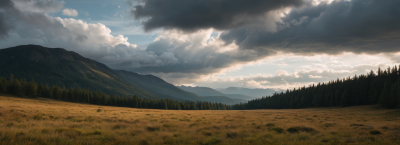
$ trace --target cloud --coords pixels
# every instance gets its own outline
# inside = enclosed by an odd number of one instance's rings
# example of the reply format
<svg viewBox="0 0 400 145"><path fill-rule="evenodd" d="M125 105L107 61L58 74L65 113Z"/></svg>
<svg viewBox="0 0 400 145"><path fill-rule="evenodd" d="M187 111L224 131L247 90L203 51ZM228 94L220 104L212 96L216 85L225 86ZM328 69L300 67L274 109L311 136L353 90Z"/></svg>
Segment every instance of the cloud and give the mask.
<svg viewBox="0 0 400 145"><path fill-rule="evenodd" d="M6 39L0 40L0 48L4 48L27 44L35 44L47 47L60 48L64 48L68 50L77 52L84 56L101 62L106 64L112 68L117 68L121 69L142 67L151 66L155 67L160 66L166 66L176 64L177 60L172 52L166 52L159 55L155 55L154 52L150 52L140 48L135 45L128 42L128 38L121 35L113 36L110 29L101 23L94 24L71 18L52 17L42 11L37 10L29 11L23 11L18 8L20 7L13 7L12 2L10 8L4 9L4 13L7 13L5 20L0 22L8 22L12 21L14 28L6 27L8 37Z"/></svg>
<svg viewBox="0 0 400 145"><path fill-rule="evenodd" d="M89 13L85 12L84 13L85 16L89 16Z"/></svg>
<svg viewBox="0 0 400 145"><path fill-rule="evenodd" d="M14 3L10 0L4 0L0 1L0 40L2 39L6 39L8 37L8 33L12 28L13 30L13 25L9 23L12 22L7 20L10 19L10 18L6 12L7 11L14 10Z"/></svg>
<svg viewBox="0 0 400 145"><path fill-rule="evenodd" d="M388 0L390 1L372 0L335 0L330 3L322 2L317 5L309 5L291 9L289 13L282 17L281 20L276 22L277 26L275 31L266 30L256 26L246 26L226 31L221 34L221 38L228 44L233 43L240 46L241 49L270 49L279 51L296 53L301 55L320 54L339 54L345 52L366 53L373 54L387 52L398 52L400 43L400 19L396 19L400 14L398 8L400 5L400 1Z"/></svg>
<svg viewBox="0 0 400 145"><path fill-rule="evenodd" d="M62 13L63 15L70 16L78 16L78 12L74 9L71 9L67 8L63 10Z"/></svg>
<svg viewBox="0 0 400 145"><path fill-rule="evenodd" d="M387 1L375 0L298 0L270 1L260 0L250 2L241 0L225 1L227 0L201 1L195 1L173 0L162 1L154 0L144 0L143 3L132 6L131 14L137 19L142 19L144 28L147 31L159 28L170 29L178 29L189 33L201 30L206 30L212 28L218 30L222 30L220 37L227 45L234 43L241 49L252 49L258 51L264 49L295 53L303 55L324 54L331 54L335 55L345 52L366 53L373 54L385 52L397 52L400 44L400 19L397 19L400 13L397 9L400 5L400 1L390 0Z"/></svg>
<svg viewBox="0 0 400 145"><path fill-rule="evenodd" d="M268 55L273 55L274 52L268 51L238 50L236 45L225 45L218 37L212 36L213 28L208 30L200 30L194 33L187 33L177 30L165 30L151 43L147 46L146 51L155 55L160 56L164 55L164 53L172 53L178 62L170 65L158 66L143 66L135 68L126 68L132 71L144 73L185 73L193 75L200 75L218 73L228 68L233 67L238 64L245 63L264 58Z"/></svg>
<svg viewBox="0 0 400 145"><path fill-rule="evenodd" d="M13 0L13 2L15 5L16 9L26 12L35 12L50 13L57 12L61 10L64 4L64 2L63 1L51 0Z"/></svg>
<svg viewBox="0 0 400 145"><path fill-rule="evenodd" d="M174 29L179 29L192 32L201 29L207 29L212 28L220 30L225 30L247 25L256 19L263 16L267 12L288 7L299 6L303 4L303 0L281 0L277 1L253 0L251 2L244 0L210 0L198 1L176 0L143 0L141 4L132 6L131 14L137 19L145 18L146 19L143 23L145 31L149 31L157 28Z"/></svg>

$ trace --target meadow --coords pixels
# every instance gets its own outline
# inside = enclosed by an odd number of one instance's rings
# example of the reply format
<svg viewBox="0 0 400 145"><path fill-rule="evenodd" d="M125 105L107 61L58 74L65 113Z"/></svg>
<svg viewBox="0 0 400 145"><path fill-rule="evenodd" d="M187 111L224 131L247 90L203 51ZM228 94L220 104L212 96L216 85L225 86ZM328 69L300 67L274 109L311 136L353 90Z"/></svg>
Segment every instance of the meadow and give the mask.
<svg viewBox="0 0 400 145"><path fill-rule="evenodd" d="M207 145L218 144L222 145L265 144L389 144L400 144L400 110L390 109L383 109L376 105L348 107L314 108L307 109L251 110L167 110L143 109L90 105L58 101L45 98L23 98L0 94L0 144L92 144L137 144L141 145L164 144L192 144Z"/></svg>

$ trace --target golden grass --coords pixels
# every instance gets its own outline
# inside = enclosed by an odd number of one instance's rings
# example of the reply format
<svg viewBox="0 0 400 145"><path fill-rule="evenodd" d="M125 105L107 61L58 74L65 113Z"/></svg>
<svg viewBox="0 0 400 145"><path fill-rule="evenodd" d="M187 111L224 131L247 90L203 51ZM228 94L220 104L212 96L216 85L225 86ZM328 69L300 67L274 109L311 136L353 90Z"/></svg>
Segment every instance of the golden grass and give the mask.
<svg viewBox="0 0 400 145"><path fill-rule="evenodd" d="M0 95L0 144L102 144L197 144L206 145L219 144L223 145L264 144L400 144L400 110L381 109L376 106L362 106L342 108L285 109L281 110L227 110L187 111L144 109L124 108L71 103L41 98L31 99ZM299 129L292 133L288 128Z"/></svg>

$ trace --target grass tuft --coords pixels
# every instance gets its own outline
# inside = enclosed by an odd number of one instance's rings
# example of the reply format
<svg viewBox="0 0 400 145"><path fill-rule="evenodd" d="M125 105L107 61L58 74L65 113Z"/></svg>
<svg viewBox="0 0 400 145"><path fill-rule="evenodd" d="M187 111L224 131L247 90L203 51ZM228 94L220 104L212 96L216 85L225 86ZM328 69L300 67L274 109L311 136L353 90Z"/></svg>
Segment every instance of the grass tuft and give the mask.
<svg viewBox="0 0 400 145"><path fill-rule="evenodd" d="M287 130L288 132L293 133L297 133L301 131L304 132L309 132L307 133L314 132L316 131L312 128L310 127L300 126L302 127L298 126L297 126L295 127L291 127L288 129Z"/></svg>
<svg viewBox="0 0 400 145"><path fill-rule="evenodd" d="M285 130L283 128L279 127L273 127L270 129L278 133L281 133Z"/></svg>
<svg viewBox="0 0 400 145"><path fill-rule="evenodd" d="M217 144L221 142L222 141L214 137L210 138L207 138L201 142L201 145L213 145Z"/></svg>
<svg viewBox="0 0 400 145"><path fill-rule="evenodd" d="M266 126L269 127L274 127L276 125L273 123L267 123Z"/></svg>
<svg viewBox="0 0 400 145"><path fill-rule="evenodd" d="M151 132L155 131L159 131L160 129L160 127L147 127L147 130Z"/></svg>
<svg viewBox="0 0 400 145"><path fill-rule="evenodd" d="M236 132L228 132L227 134L227 138L236 138L238 135L238 133Z"/></svg>
<svg viewBox="0 0 400 145"><path fill-rule="evenodd" d="M39 114L38 114L34 116L34 119L37 120L41 120L43 117Z"/></svg>
<svg viewBox="0 0 400 145"><path fill-rule="evenodd" d="M372 130L368 132L372 135L377 135L382 134L379 130Z"/></svg>

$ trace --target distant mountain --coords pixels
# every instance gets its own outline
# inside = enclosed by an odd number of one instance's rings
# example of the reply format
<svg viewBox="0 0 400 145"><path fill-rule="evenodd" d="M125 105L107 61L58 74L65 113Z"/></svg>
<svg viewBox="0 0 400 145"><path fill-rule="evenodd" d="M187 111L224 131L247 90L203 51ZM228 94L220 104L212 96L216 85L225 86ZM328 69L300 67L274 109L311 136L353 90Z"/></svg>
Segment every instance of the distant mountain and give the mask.
<svg viewBox="0 0 400 145"><path fill-rule="evenodd" d="M223 96L226 96L232 99L238 99L247 100L251 100L256 99L256 97L246 96L248 95L236 94L226 94Z"/></svg>
<svg viewBox="0 0 400 145"><path fill-rule="evenodd" d="M245 103L249 102L247 100L239 99L232 99L228 97L224 96L199 96L203 99L213 103L216 102L223 103L227 105L232 105L240 103Z"/></svg>
<svg viewBox="0 0 400 145"><path fill-rule="evenodd" d="M186 91L191 92L199 96L222 96L226 95L218 91L211 88L205 87L197 87L199 86L193 87L189 86L185 86L181 85L183 86L176 86L179 88Z"/></svg>
<svg viewBox="0 0 400 145"><path fill-rule="evenodd" d="M266 89L252 89L248 88L234 87L228 87L230 88L220 89L215 89L225 94L240 94L253 97L260 98L264 96L264 97L266 96L273 95L273 93L282 91L283 90Z"/></svg>
<svg viewBox="0 0 400 145"><path fill-rule="evenodd" d="M242 102L243 103L247 102L249 100L255 99L254 97L246 96L247 95L233 94L225 94L211 88L205 87L197 87L185 86L181 85L183 86L176 86L179 88L186 91L191 92L199 96L203 99L210 102L219 102L227 104L234 104Z"/></svg>
<svg viewBox="0 0 400 145"><path fill-rule="evenodd" d="M166 98L170 99L175 98L175 100L187 100L204 101L206 100L204 100L195 94L182 90L175 86L155 76L151 75L142 75L137 73L121 70L114 70L120 78L144 90L145 90L151 94L162 97L162 98Z"/></svg>

